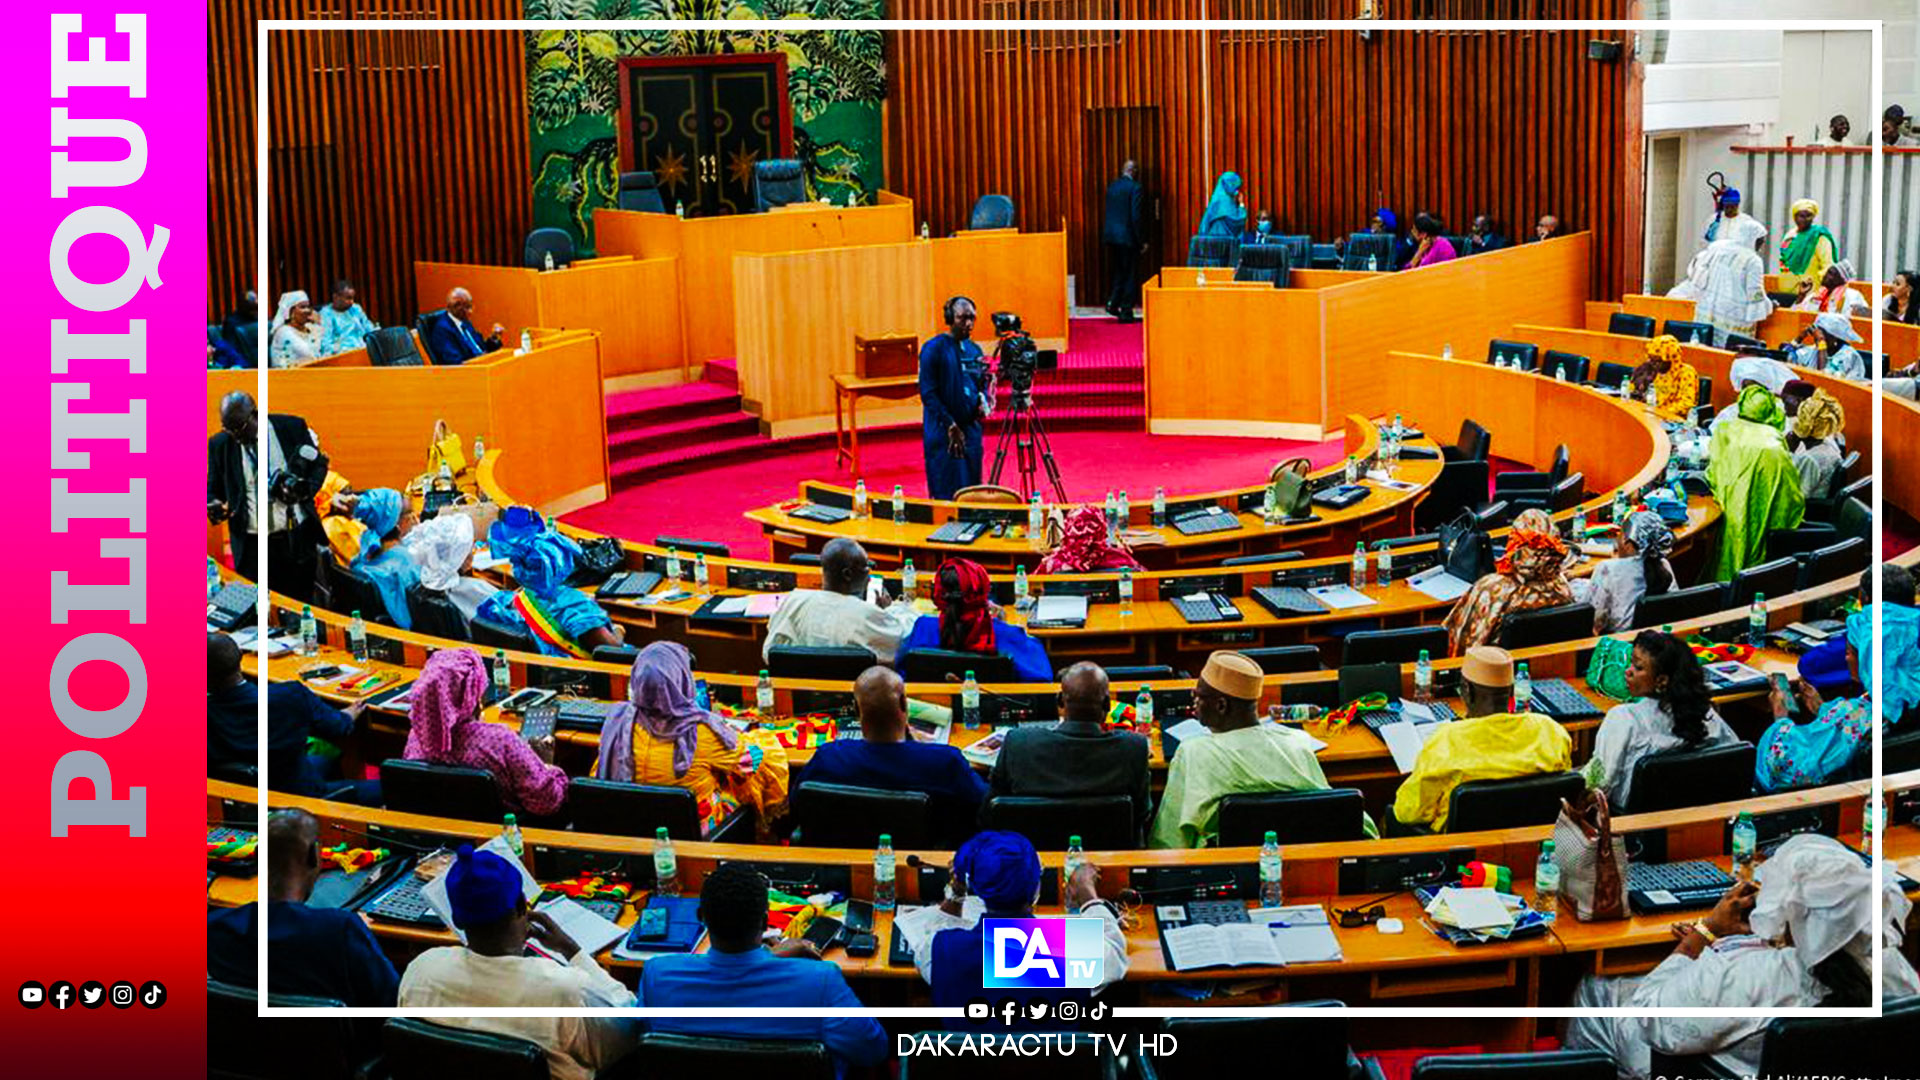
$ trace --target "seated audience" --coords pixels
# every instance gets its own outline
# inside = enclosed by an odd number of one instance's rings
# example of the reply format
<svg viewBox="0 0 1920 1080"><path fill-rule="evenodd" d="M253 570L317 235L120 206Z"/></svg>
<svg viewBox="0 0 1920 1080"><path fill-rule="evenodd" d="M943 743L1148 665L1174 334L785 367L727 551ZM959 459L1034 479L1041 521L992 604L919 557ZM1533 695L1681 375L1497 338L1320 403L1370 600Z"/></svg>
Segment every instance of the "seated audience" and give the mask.
<svg viewBox="0 0 1920 1080"><path fill-rule="evenodd" d="M918 617L910 603L887 603L885 590L871 590L871 565L867 554L858 542L848 537L835 537L821 551L822 589L795 589L785 597L769 619L762 657L768 657L776 646L827 647L854 647L866 649L880 662L892 662L900 650L901 641ZM875 591L879 602L867 599Z"/></svg>
<svg viewBox="0 0 1920 1080"><path fill-rule="evenodd" d="M1841 447L1845 419L1843 407L1830 393L1800 379L1789 383L1782 397L1783 405L1792 419L1786 438L1793 462L1801 478L1803 495L1808 501L1828 499L1831 495L1843 456Z"/></svg>
<svg viewBox="0 0 1920 1080"><path fill-rule="evenodd" d="M546 912L530 911L523 890L523 870L493 852L462 844L446 874L447 898L455 926L465 933L467 943L430 948L411 961L402 976L398 996L400 1008L626 1008L634 1004L634 995L581 948ZM633 1051L641 1023L621 1016L434 1016L433 1023L530 1041L543 1048L552 1080L587 1080ZM563 964L526 950L530 941L565 958Z"/></svg>
<svg viewBox="0 0 1920 1080"><path fill-rule="evenodd" d="M1883 145L1893 147L1907 147L1920 145L1920 137L1910 133L1911 121L1900 104L1895 103L1889 105L1883 112L1881 127L1881 141Z"/></svg>
<svg viewBox="0 0 1920 1080"><path fill-rule="evenodd" d="M365 527L360 555L353 562L353 568L367 577L378 593L393 624L402 629L411 629L411 615L406 598L408 589L419 582L418 568L402 542L415 526L417 518L408 499L392 488L377 488L360 493L354 509L355 519Z"/></svg>
<svg viewBox="0 0 1920 1080"><path fill-rule="evenodd" d="M1219 176L1197 231L1198 235L1237 237L1244 232L1247 217L1241 179L1237 173L1228 170Z"/></svg>
<svg viewBox="0 0 1920 1080"><path fill-rule="evenodd" d="M395 1006L399 976L360 915L340 908L309 907L307 901L320 874L319 822L311 813L298 808L273 811L268 818L266 842L260 862L266 870L269 992L336 1000L348 1007L390 1008ZM207 974L234 987L255 987L260 908L251 902L238 907L210 911L207 920Z"/></svg>
<svg viewBox="0 0 1920 1080"><path fill-rule="evenodd" d="M1443 235L1445 227L1443 221L1433 214L1422 212L1415 216L1412 231L1413 238L1417 245L1406 267L1416 268L1452 260L1458 256L1451 242Z"/></svg>
<svg viewBox="0 0 1920 1080"><path fill-rule="evenodd" d="M433 362L444 365L458 365L475 358L498 350L502 347L501 336L505 328L496 321L487 337L481 338L472 322L474 302L468 290L456 286L448 295L444 310L428 323L424 337L424 343Z"/></svg>
<svg viewBox="0 0 1920 1080"><path fill-rule="evenodd" d="M1565 1045L1608 1051L1623 1077L1644 1080L1653 1075L1652 1052L1681 1057L1707 1055L1712 1075L1757 1075L1770 1012L1791 1008L1867 1006L1873 995L1872 940L1884 933L1871 914L1876 875L1851 851L1829 837L1807 834L1791 837L1757 871L1759 885L1739 881L1698 923L1675 923L1675 951L1645 976L1585 976L1575 988L1574 1007L1637 1010L1622 1016L1578 1015L1570 1023ZM1912 969L1893 951L1887 949L1882 988L1914 985ZM1722 1016L1650 1015L1637 1009L1743 1008L1759 1013Z"/></svg>
<svg viewBox="0 0 1920 1080"><path fill-rule="evenodd" d="M1915 296L1916 283L1920 281L1920 271L1902 270L1894 274L1892 283L1882 304L1882 312L1885 320L1910 325L1920 325L1920 299Z"/></svg>
<svg viewBox="0 0 1920 1080"><path fill-rule="evenodd" d="M1828 267L1839 259L1837 239L1825 226L1815 223L1821 206L1813 199L1801 199L1793 202L1789 210L1794 224L1783 237L1778 262L1780 290L1797 296L1804 293L1803 283L1816 284L1822 281Z"/></svg>
<svg viewBox="0 0 1920 1080"><path fill-rule="evenodd" d="M1242 245L1256 245L1274 242L1276 238L1274 232L1274 223L1269 210L1261 209L1258 213L1256 219L1242 236Z"/></svg>
<svg viewBox="0 0 1920 1080"><path fill-rule="evenodd" d="M1632 371L1628 379L1627 388L1636 401L1644 401L1650 386L1656 395L1655 411L1665 420L1681 420L1698 404L1698 374L1695 368L1683 358L1680 341L1671 335L1661 335L1648 341L1645 347L1646 359Z"/></svg>
<svg viewBox="0 0 1920 1080"><path fill-rule="evenodd" d="M1222 799L1228 795L1288 791L1324 790L1329 787L1309 736L1295 728L1262 722L1258 712L1263 673L1256 661L1238 652L1216 651L1210 656L1193 693L1197 717L1211 732L1206 737L1183 740L1169 767L1165 789L1151 835L1152 848L1203 848L1219 844L1218 811ZM1376 835L1370 818L1365 823L1368 835Z"/></svg>
<svg viewBox="0 0 1920 1080"><path fill-rule="evenodd" d="M320 355L327 356L363 347L366 336L378 328L355 300L355 290L351 283L343 279L334 282L329 304L320 310L320 320L322 331L318 349Z"/></svg>
<svg viewBox="0 0 1920 1080"><path fill-rule="evenodd" d="M836 963L821 960L811 943L799 938L784 938L770 949L762 943L768 924L770 883L762 873L742 863L724 863L706 876L700 890L699 918L707 930L708 946L705 952L650 957L641 972L634 1005L681 1008L717 1007L820 1008L858 1009L862 1006ZM840 1076L850 1067L869 1068L880 1065L891 1053L886 1031L871 1015L805 1016L659 1016L645 1021L653 1032L739 1039L815 1041L825 1044Z"/></svg>
<svg viewBox="0 0 1920 1080"><path fill-rule="evenodd" d="M988 573L978 562L952 557L942 564L937 572L935 601L940 611L937 616L919 616L901 642L894 666L902 668L906 654L916 649L939 649L1005 656L1012 661L1018 681L1051 682L1054 675L1043 645L1024 630L995 617L990 599L991 585Z"/></svg>
<svg viewBox="0 0 1920 1080"><path fill-rule="evenodd" d="M566 584L582 551L576 543L546 526L537 513L518 507L510 508L489 530L489 551L494 557L509 559L517 589L498 591L479 606L479 617L525 629L543 655L589 659L597 646L622 644L625 633L593 599Z"/></svg>
<svg viewBox="0 0 1920 1080"><path fill-rule="evenodd" d="M1538 219L1528 242L1535 242L1559 237L1564 235L1561 222L1555 215L1545 214Z"/></svg>
<svg viewBox="0 0 1920 1080"><path fill-rule="evenodd" d="M471 576L475 537L473 519L466 514L448 511L414 527L406 536L407 552L419 568L419 584L425 589L446 595L463 617L470 620L499 590L487 581Z"/></svg>
<svg viewBox="0 0 1920 1080"><path fill-rule="evenodd" d="M1471 223L1468 238L1468 251L1461 254L1478 254L1502 249L1512 245L1512 240L1500 232L1496 222L1487 215L1481 214L1474 217Z"/></svg>
<svg viewBox="0 0 1920 1080"><path fill-rule="evenodd" d="M908 726L908 703L902 679L889 668L874 666L861 674L854 687L862 737L858 740L841 739L818 747L795 782L831 783L894 791L919 791L929 795L932 820L942 829L940 845L952 847L970 836L989 787L958 749L948 744L916 741Z"/></svg>
<svg viewBox="0 0 1920 1080"><path fill-rule="evenodd" d="M1792 363L1831 375L1857 381L1866 381L1869 377L1866 358L1854 347L1863 340L1846 315L1828 312L1817 315L1795 340L1790 357Z"/></svg>
<svg viewBox="0 0 1920 1080"><path fill-rule="evenodd" d="M1633 700L1609 708L1596 734L1588 778L1590 786L1604 787L1615 813L1628 811L1634 768L1645 757L1671 752L1699 750L1739 740L1713 709L1701 666L1692 649L1676 635L1645 629L1636 636L1624 682Z"/></svg>
<svg viewBox="0 0 1920 1080"><path fill-rule="evenodd" d="M721 716L697 704L690 652L679 643L656 641L638 651L628 679L628 700L616 706L603 723L594 775L605 780L688 788L695 796L704 829L710 831L744 805L753 811L761 837L771 836L770 826L785 815L790 771L786 751L772 734L764 730L738 731Z"/></svg>
<svg viewBox="0 0 1920 1080"><path fill-rule="evenodd" d="M410 729L403 756L407 759L490 771L497 791L508 808L519 813L547 816L557 814L565 803L568 777L552 760L555 745L552 735L527 744L511 727L481 720L488 680L487 669L473 648L441 649L430 654L409 693Z"/></svg>
<svg viewBox="0 0 1920 1080"><path fill-rule="evenodd" d="M1870 317L1871 311L1865 298L1852 284L1854 269L1850 260L1841 259L1828 266L1817 285L1809 278L1801 279L1798 292L1799 298L1791 310L1811 312L1831 312L1852 316Z"/></svg>
<svg viewBox="0 0 1920 1080"><path fill-rule="evenodd" d="M269 362L271 367L283 368L310 361L320 356L319 347L321 327L305 291L294 290L281 294L271 326L269 342Z"/></svg>
<svg viewBox="0 0 1920 1080"><path fill-rule="evenodd" d="M1382 262L1381 271L1397 270L1406 265L1413 255L1415 247L1414 240L1400 234L1399 220L1395 212L1389 208L1377 208L1369 223L1368 232L1372 234L1383 234L1392 236L1390 257ZM1334 242L1336 249L1343 254L1348 240L1346 236L1335 237Z"/></svg>
<svg viewBox="0 0 1920 1080"><path fill-rule="evenodd" d="M1571 737L1559 723L1541 714L1510 712L1515 665L1505 649L1477 645L1467 651L1461 669L1465 719L1439 725L1418 754L1414 768L1398 788L1392 807L1393 818L1402 826L1426 826L1437 832L1446 830L1451 793L1460 784L1475 781L1509 779L1571 769Z"/></svg>
<svg viewBox="0 0 1920 1080"><path fill-rule="evenodd" d="M940 906L940 919L930 941L913 944L916 967L929 986L935 1007L956 1008L981 997L985 933L983 919L1031 918L1040 893L1042 870L1035 848L1022 834L991 830L975 836L954 853L947 899ZM1083 862L1059 889L1067 914L1098 918L1103 926L1104 956L1100 986L1090 989L1030 989L997 991L1022 1004L1015 1027L1042 1026L1028 1018L1027 1001L1090 1001L1092 997L1124 978L1129 968L1127 941L1113 902L1098 897L1099 870L1092 862ZM956 1018L947 1022L952 1027L976 1026ZM965 902L973 896L982 902L978 910Z"/></svg>
<svg viewBox="0 0 1920 1080"><path fill-rule="evenodd" d="M1108 678L1103 668L1087 661L1070 666L1060 679L1059 705L1061 718L1055 725L1027 724L1008 730L990 777L990 796L1080 797L1124 794L1132 800L1136 832L1143 833L1150 815L1149 741L1145 735L1109 728L1105 723L1110 704Z"/></svg>
<svg viewBox="0 0 1920 1080"><path fill-rule="evenodd" d="M1874 638L1872 609L1852 613L1846 621L1846 660L1853 683L1866 688L1860 696L1826 700L1819 690L1801 679L1792 681L1793 702L1776 688L1769 689L1769 701L1774 719L1757 744L1756 787L1766 793L1824 784L1848 768L1865 740L1872 738L1874 719L1870 677Z"/></svg>
<svg viewBox="0 0 1920 1080"><path fill-rule="evenodd" d="M278 792L320 799L339 786L340 769L337 758L308 753L312 739L336 745L352 736L365 705L357 701L344 710L334 709L299 681L269 681L266 685L268 739L264 787ZM257 703L261 688L241 673L241 650L227 633L208 633L208 692L207 715L209 768L252 765L257 762ZM381 790L378 780L353 781L353 800L363 805L381 806Z"/></svg>
<svg viewBox="0 0 1920 1080"><path fill-rule="evenodd" d="M1506 618L1511 614L1574 602L1566 568L1574 555L1556 531L1551 518L1543 509L1528 509L1515 518L1508 536L1506 552L1498 561L1493 571L1481 577L1456 603L1445 620L1452 656L1464 655L1471 647L1498 641Z"/></svg>
<svg viewBox="0 0 1920 1080"><path fill-rule="evenodd" d="M1709 424L1709 432L1716 432L1722 423L1737 416L1739 411L1739 396L1747 386L1761 386L1773 396L1784 395L1787 386L1794 380L1793 368L1769 356L1743 352L1733 360L1729 370L1729 381L1735 400L1720 411ZM1784 431L1785 415L1782 410L1778 426Z"/></svg>
<svg viewBox="0 0 1920 1080"><path fill-rule="evenodd" d="M1061 541L1039 562L1036 573L1044 574L1084 573L1118 569L1143 570L1142 566L1118 538L1110 538L1104 513L1100 507L1088 505L1070 510L1061 521Z"/></svg>
<svg viewBox="0 0 1920 1080"><path fill-rule="evenodd" d="M354 516L360 494L352 490L344 476L330 470L314 500L315 512L319 517L335 561L342 566L348 566L357 560L365 544L366 527Z"/></svg>
<svg viewBox="0 0 1920 1080"><path fill-rule="evenodd" d="M1644 510L1632 512L1615 538L1613 557L1597 565L1589 577L1570 581L1574 601L1594 605L1593 631L1597 636L1629 630L1643 596L1667 592L1676 580L1667 557L1675 545L1672 531L1656 513Z"/></svg>
<svg viewBox="0 0 1920 1080"><path fill-rule="evenodd" d="M1764 561L1767 536L1771 531L1797 528L1804 517L1805 502L1800 478L1782 435L1784 411L1778 400L1764 386L1748 385L1735 402L1736 416L1717 423L1711 440L1706 477L1713 496L1720 504L1724 520L1714 580L1729 581L1741 570Z"/></svg>

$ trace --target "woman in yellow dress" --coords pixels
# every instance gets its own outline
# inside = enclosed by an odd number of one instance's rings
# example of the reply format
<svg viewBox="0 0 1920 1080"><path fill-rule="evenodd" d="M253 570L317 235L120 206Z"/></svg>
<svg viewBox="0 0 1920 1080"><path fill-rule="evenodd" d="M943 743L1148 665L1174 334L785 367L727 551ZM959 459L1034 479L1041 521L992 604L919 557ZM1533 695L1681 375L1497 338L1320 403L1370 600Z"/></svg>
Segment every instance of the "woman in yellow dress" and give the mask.
<svg viewBox="0 0 1920 1080"><path fill-rule="evenodd" d="M1683 359L1680 342L1673 335L1661 335L1648 341L1646 348L1647 359L1633 371L1629 378L1629 388L1635 399L1644 401L1649 385L1654 389L1656 396L1656 411L1663 419L1679 420L1696 406L1699 386L1697 371Z"/></svg>
<svg viewBox="0 0 1920 1080"><path fill-rule="evenodd" d="M1780 287L1783 292L1801 295L1820 285L1828 267L1838 260L1837 240L1829 230L1816 222L1820 207L1814 199L1800 199L1789 208L1795 225L1784 235L1779 252Z"/></svg>

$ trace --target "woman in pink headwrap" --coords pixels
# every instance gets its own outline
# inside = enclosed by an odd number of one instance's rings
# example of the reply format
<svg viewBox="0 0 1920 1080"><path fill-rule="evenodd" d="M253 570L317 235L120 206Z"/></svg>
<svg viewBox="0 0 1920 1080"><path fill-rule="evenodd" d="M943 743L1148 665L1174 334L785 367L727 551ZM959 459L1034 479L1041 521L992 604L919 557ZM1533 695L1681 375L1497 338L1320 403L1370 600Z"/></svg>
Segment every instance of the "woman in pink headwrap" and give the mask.
<svg viewBox="0 0 1920 1080"><path fill-rule="evenodd" d="M710 831L744 805L756 811L756 826L763 838L771 836L770 824L785 815L790 771L785 749L768 731L738 731L722 717L697 705L690 651L676 642L653 642L635 657L628 683L628 700L615 707L603 724L594 775L601 779L689 788L697 800L704 831Z"/></svg>
<svg viewBox="0 0 1920 1080"><path fill-rule="evenodd" d="M1062 541L1038 563L1038 574L1081 573L1123 568L1137 570L1144 569L1124 546L1117 543L1109 543L1105 518L1100 508L1089 505L1076 508L1065 516L1062 531Z"/></svg>
<svg viewBox="0 0 1920 1080"><path fill-rule="evenodd" d="M541 815L555 815L566 801L567 774L552 763L553 741L550 737L529 745L507 726L481 720L488 678L486 669L474 649L443 649L432 654L408 694L411 728L403 756L410 760L483 769L490 772L503 802L513 811Z"/></svg>

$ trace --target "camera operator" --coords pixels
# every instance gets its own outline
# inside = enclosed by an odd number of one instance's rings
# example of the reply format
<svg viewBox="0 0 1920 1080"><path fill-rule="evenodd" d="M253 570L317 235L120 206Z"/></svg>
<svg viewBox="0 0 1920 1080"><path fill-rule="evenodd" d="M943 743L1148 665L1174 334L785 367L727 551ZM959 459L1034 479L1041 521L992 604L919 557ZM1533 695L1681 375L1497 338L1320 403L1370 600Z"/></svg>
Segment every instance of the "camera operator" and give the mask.
<svg viewBox="0 0 1920 1080"><path fill-rule="evenodd" d="M982 423L992 400L981 349L970 340L976 316L975 304L968 297L956 296L945 301L942 317L950 332L933 337L921 347L917 384L923 404L923 445L929 493L932 499L951 500L960 489L981 483L983 459Z"/></svg>
<svg viewBox="0 0 1920 1080"><path fill-rule="evenodd" d="M208 518L211 523L227 522L236 572L258 582L259 550L264 532L273 576L271 588L299 601L309 600L314 580L317 547L325 540L312 502L327 474L327 458L318 450L318 440L299 416L268 415L267 455L268 505L264 525L254 501L259 429L257 405L249 394L237 391L222 398L220 413L222 431L208 438Z"/></svg>

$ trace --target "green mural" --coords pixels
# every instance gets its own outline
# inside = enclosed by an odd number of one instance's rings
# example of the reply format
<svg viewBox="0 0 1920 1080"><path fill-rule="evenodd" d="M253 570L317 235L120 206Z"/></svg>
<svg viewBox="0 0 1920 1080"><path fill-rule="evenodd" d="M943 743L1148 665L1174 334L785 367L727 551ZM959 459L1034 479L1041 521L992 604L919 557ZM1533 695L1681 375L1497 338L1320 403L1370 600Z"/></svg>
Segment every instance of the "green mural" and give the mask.
<svg viewBox="0 0 1920 1080"><path fill-rule="evenodd" d="M760 22L734 30L602 31L543 30L527 32L529 131L532 157L534 225L568 228L585 254L593 254L592 215L594 208L614 205L618 179L619 57L779 52L786 55L796 156L805 166L810 194L844 204L850 194L867 203L883 182L881 103L885 94L884 45L880 31L779 31ZM704 20L873 19L883 18L883 0L526 0L527 18L547 20L700 19Z"/></svg>

